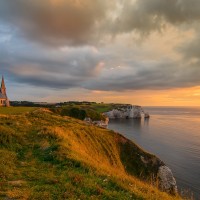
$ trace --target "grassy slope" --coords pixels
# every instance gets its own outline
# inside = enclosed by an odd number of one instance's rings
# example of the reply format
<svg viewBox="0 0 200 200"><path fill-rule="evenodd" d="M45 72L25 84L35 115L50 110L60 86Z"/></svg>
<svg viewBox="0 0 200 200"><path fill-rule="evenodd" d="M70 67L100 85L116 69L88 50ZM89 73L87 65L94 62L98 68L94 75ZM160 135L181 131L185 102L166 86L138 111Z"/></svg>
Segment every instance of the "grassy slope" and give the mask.
<svg viewBox="0 0 200 200"><path fill-rule="evenodd" d="M99 113L101 113L109 111L119 106L121 104L113 104L109 103L111 104L101 103L93 103L89 104L85 103L85 104L83 103L81 104L73 104L65 105L62 107L67 108L76 107L76 108L88 110L88 109L91 110L95 111Z"/></svg>
<svg viewBox="0 0 200 200"><path fill-rule="evenodd" d="M0 116L0 199L5 199L9 198L16 199L104 199L180 199L177 197L172 197L159 191L150 185L141 181L135 177L150 177L150 173L156 170L143 166L137 154L142 155L147 159L154 159L155 157L143 151L134 144L120 135L108 130L88 125L81 121L66 117L65 118L46 112L37 110L28 114L18 115Z"/></svg>
<svg viewBox="0 0 200 200"><path fill-rule="evenodd" d="M109 104L101 103L99 104L92 104L91 107L95 110L100 113L106 112L113 109L114 107L114 105L113 104Z"/></svg>
<svg viewBox="0 0 200 200"><path fill-rule="evenodd" d="M38 108L28 107L0 107L0 114L11 115L11 114L13 115L17 115L32 111Z"/></svg>

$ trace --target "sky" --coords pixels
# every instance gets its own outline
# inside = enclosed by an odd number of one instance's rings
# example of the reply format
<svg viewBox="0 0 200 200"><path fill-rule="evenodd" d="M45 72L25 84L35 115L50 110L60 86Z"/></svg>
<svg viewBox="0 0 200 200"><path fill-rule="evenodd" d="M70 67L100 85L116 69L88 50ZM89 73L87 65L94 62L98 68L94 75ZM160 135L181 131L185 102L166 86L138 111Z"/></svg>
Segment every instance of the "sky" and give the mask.
<svg viewBox="0 0 200 200"><path fill-rule="evenodd" d="M145 106L200 106L200 0L86 0L0 0L0 75L4 75L7 88L8 97L12 100L20 100L54 102L73 101L88 101L122 103L127 103Z"/></svg>

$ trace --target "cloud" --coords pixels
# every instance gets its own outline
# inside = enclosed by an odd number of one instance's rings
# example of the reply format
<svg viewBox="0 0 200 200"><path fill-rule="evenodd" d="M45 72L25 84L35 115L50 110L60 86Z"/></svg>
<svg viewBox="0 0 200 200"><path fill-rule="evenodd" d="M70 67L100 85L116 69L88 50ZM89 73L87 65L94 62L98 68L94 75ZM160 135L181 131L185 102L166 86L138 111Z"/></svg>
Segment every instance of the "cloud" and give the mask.
<svg viewBox="0 0 200 200"><path fill-rule="evenodd" d="M116 34L119 33L129 32L136 31L144 35L146 35L154 31L162 31L169 24L177 26L177 25L188 24L199 21L200 17L200 2L197 0L190 0L192 1L184 0L149 0L147 1L143 0L138 0L134 1L123 1L123 4L121 6L121 12L116 19L114 24L112 28Z"/></svg>
<svg viewBox="0 0 200 200"><path fill-rule="evenodd" d="M25 0L0 0L0 19L9 23L17 27L21 35L35 41L55 46L57 45L70 44L72 45L89 43L89 40L93 40L95 29L98 28L98 24L106 17L107 10L110 3L105 0L48 0L33 0L29 1Z"/></svg>
<svg viewBox="0 0 200 200"><path fill-rule="evenodd" d="M105 0L28 0L0 0L0 65L2 73L6 73L8 78L14 82L38 87L58 89L83 88L91 90L116 91L152 89L156 90L181 87L191 87L200 84L199 78L200 72L200 49L198 45L200 41L198 30L200 15L200 1L194 0L119 0L113 0L109 1ZM136 45L132 37L138 34L141 35L149 36L142 44ZM178 32L184 33L188 28L193 30L197 36L192 38L188 36L179 36ZM170 38L167 31L171 27L179 31ZM151 42L151 36L159 31L163 34L157 34L158 39L154 38L153 42ZM168 51L163 50L166 44L161 43L165 34ZM178 37L182 38L181 45L176 43ZM174 54L181 54L180 58L175 58ZM173 44L180 45L175 50ZM162 44L156 46L156 41Z"/></svg>
<svg viewBox="0 0 200 200"><path fill-rule="evenodd" d="M13 37L10 41L4 42L0 42L1 47L0 52L0 63L1 69L12 82L14 82L26 85L59 90L74 88L83 88L91 90L112 91L140 90L151 89L156 90L183 87L191 87L200 84L199 78L200 72L199 66L200 62L192 63L183 61L183 60L166 56L162 52L154 59L154 54L150 51L154 51L151 47L148 51L144 53L144 49L147 50L148 43L143 47L138 48L137 46L127 48L126 41L122 41L126 44L119 46L115 44L111 44L106 47L98 48L98 49L93 46L71 47L66 46L61 48L57 48L53 49L46 46L41 47L15 37ZM149 57L148 53L153 54ZM129 40L127 37L127 43Z"/></svg>
<svg viewBox="0 0 200 200"><path fill-rule="evenodd" d="M196 32L194 36L190 40L186 40L185 42L181 44L177 47L177 51L179 51L182 55L184 59L185 62L190 62L195 65L195 63L200 61L200 46L199 48L200 40L200 36L199 31L200 29L198 28L196 28Z"/></svg>
<svg viewBox="0 0 200 200"><path fill-rule="evenodd" d="M11 41L7 42L0 42L1 47L0 52L0 75L3 71L12 81L37 86L52 88L65 89L75 87L81 87L82 83L83 82L99 75L104 67L104 64L102 60L102 54L98 52L95 48L91 46L77 47L64 47L59 49L55 49L44 47L42 47L28 43L25 41L14 37Z"/></svg>
<svg viewBox="0 0 200 200"><path fill-rule="evenodd" d="M108 36L113 36L117 34L126 33L136 31L143 35L149 34L153 31L161 31L168 24L174 25L189 24L199 20L200 18L200 2L197 0L147 0L149 1L141 0L124 0L126 1L114 0L109 1L105 0L33 0L29 1L25 0L0 0L0 19L4 22L8 23L14 27L20 36L41 44L47 44L53 46L73 45L98 44Z"/></svg>
<svg viewBox="0 0 200 200"><path fill-rule="evenodd" d="M163 62L154 63L154 67L149 67L148 70L146 66L140 67L142 66L128 67L126 69L122 68L116 69L118 68L111 69L110 72L105 73L93 82L89 80L87 84L87 89L98 90L115 91L136 90L163 90L173 88L193 87L200 84L199 76L200 74L200 69L197 67L188 65L188 64L184 65L180 65L179 63L171 61L161 61Z"/></svg>

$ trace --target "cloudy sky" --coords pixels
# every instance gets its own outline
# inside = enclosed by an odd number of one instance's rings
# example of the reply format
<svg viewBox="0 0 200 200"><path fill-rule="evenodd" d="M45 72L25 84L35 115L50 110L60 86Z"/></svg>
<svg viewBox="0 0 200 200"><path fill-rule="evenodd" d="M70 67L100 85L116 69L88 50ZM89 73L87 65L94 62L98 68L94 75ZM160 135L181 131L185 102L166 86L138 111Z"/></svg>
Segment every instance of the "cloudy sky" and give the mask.
<svg viewBox="0 0 200 200"><path fill-rule="evenodd" d="M144 105L172 105L177 106L200 105L200 0L86 0L0 0L0 74L4 74L8 93L11 100L46 101L50 102L76 100L130 103Z"/></svg>

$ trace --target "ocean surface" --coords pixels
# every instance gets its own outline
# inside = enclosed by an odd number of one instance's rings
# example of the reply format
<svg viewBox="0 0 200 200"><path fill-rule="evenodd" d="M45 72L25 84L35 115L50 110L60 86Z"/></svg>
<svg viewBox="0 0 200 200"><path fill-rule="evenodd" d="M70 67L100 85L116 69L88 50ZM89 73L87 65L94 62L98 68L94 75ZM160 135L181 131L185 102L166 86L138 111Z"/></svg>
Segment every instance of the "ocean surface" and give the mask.
<svg viewBox="0 0 200 200"><path fill-rule="evenodd" d="M142 118L141 120L135 119L118 119L110 120L108 128L116 131L122 134L126 137L132 140L144 149L149 152L156 155L168 165L172 171L174 176L176 179L179 190L180 191L185 193L194 194L195 199L200 199L200 107L143 107L146 112L149 112L150 116L150 119L146 119Z"/></svg>

